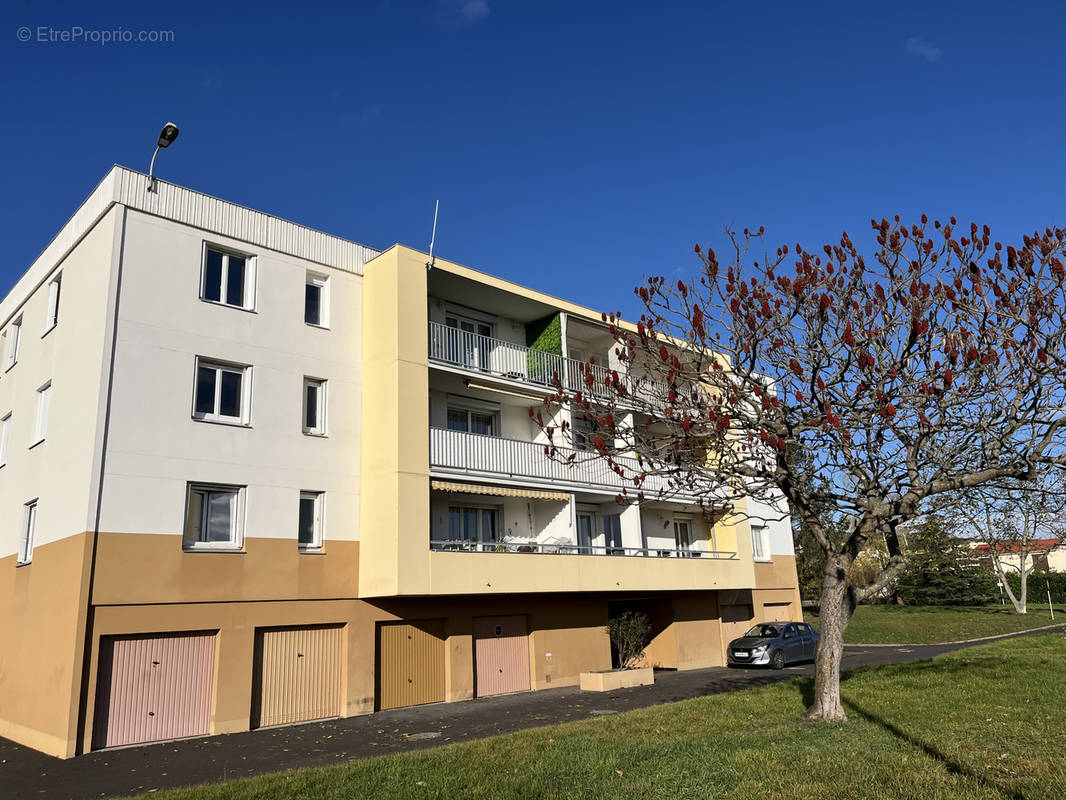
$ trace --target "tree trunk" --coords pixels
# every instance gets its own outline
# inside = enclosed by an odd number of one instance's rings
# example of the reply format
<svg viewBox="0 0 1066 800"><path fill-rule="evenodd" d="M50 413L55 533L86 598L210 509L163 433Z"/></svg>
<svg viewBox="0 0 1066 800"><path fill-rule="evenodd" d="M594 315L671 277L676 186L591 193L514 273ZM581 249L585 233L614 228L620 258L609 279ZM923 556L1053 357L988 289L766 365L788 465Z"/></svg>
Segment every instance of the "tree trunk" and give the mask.
<svg viewBox="0 0 1066 800"><path fill-rule="evenodd" d="M1025 615L1027 612L1027 583L1028 573L1026 570L1025 555L1023 552L1020 576L1020 588L1018 601L1015 603L1016 611L1019 615Z"/></svg>
<svg viewBox="0 0 1066 800"><path fill-rule="evenodd" d="M848 593L846 561L838 556L830 556L827 562L820 604L821 635L816 657L814 700L809 709L801 716L800 721L845 722L847 718L840 698L840 671L843 653L843 633L849 622L853 611L852 603Z"/></svg>

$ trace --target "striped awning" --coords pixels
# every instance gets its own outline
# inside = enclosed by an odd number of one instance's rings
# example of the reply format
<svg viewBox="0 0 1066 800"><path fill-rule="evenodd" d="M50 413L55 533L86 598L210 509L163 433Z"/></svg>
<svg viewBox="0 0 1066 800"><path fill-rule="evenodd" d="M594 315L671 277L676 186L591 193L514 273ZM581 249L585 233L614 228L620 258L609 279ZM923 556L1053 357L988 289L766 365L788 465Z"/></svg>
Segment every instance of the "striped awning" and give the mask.
<svg viewBox="0 0 1066 800"><path fill-rule="evenodd" d="M431 489L441 491L481 495L512 497L563 502L569 501L570 497L569 493L527 488L521 488L437 480L431 480Z"/></svg>

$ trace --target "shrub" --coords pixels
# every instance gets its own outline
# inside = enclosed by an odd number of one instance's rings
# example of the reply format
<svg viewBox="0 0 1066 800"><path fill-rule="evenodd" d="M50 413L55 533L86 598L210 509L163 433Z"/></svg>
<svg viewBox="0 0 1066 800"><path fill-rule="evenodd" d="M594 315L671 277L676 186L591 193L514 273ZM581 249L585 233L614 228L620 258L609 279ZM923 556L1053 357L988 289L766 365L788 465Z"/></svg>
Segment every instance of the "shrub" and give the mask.
<svg viewBox="0 0 1066 800"><path fill-rule="evenodd" d="M1031 603L1047 603L1047 594L1049 585L1053 603L1066 603L1066 572L1032 572L1027 578L1027 601ZM1007 579L1016 597L1020 591L1020 579L1016 571L1007 574Z"/></svg>
<svg viewBox="0 0 1066 800"><path fill-rule="evenodd" d="M625 611L609 620L607 630L609 637L619 656L619 664L622 669L630 668L645 656L645 649L650 640L651 625L646 614L634 611Z"/></svg>

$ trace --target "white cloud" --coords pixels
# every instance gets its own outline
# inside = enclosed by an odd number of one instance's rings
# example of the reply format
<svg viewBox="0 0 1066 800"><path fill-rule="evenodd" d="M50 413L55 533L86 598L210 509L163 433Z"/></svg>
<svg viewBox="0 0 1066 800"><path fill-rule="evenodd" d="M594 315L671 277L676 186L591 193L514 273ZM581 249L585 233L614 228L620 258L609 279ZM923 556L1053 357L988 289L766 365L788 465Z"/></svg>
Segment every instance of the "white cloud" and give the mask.
<svg viewBox="0 0 1066 800"><path fill-rule="evenodd" d="M905 48L909 54L926 60L930 62L938 61L943 55L943 51L933 43L919 37L911 37L906 41Z"/></svg>
<svg viewBox="0 0 1066 800"><path fill-rule="evenodd" d="M460 7L460 13L462 17L469 25L478 22L489 14L489 6L487 0L465 0Z"/></svg>

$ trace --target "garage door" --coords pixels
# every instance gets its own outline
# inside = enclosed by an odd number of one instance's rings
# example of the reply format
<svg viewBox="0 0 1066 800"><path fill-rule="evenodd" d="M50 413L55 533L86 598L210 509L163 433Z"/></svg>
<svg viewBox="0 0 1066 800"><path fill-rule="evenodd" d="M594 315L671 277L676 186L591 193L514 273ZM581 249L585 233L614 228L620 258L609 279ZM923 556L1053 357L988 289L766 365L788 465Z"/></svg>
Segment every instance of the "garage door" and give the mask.
<svg viewBox="0 0 1066 800"><path fill-rule="evenodd" d="M256 640L252 723L254 727L272 726L341 716L345 662L344 631L341 625L264 629L257 631Z"/></svg>
<svg viewBox="0 0 1066 800"><path fill-rule="evenodd" d="M98 687L94 725L94 747L109 747L209 734L215 636L213 632L192 633L107 637L101 640Z"/></svg>
<svg viewBox="0 0 1066 800"><path fill-rule="evenodd" d="M378 691L378 708L383 709L443 701L445 696L445 677L444 620L423 620L403 623L381 623L378 628L378 667L377 671Z"/></svg>
<svg viewBox="0 0 1066 800"><path fill-rule="evenodd" d="M530 690L528 633L525 616L475 617L473 627L474 633L476 688L477 697Z"/></svg>

